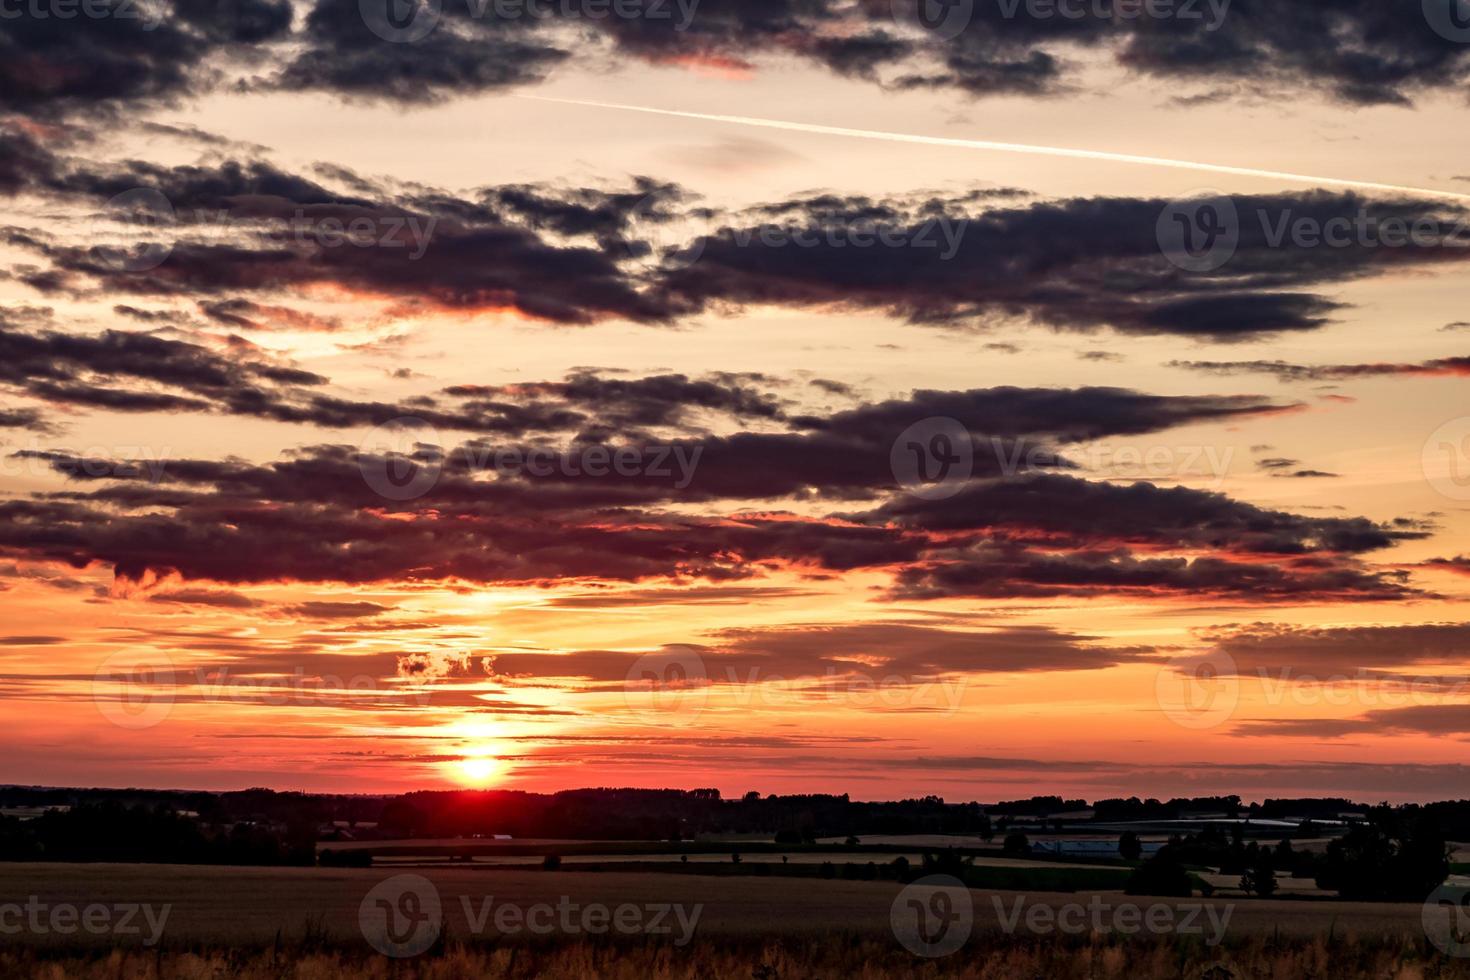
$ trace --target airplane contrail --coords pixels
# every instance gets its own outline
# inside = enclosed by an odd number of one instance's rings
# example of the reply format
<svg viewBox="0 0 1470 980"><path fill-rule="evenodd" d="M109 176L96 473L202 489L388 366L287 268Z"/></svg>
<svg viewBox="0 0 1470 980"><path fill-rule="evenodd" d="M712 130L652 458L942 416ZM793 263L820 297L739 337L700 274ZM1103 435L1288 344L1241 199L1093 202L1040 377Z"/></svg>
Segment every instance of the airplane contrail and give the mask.
<svg viewBox="0 0 1470 980"><path fill-rule="evenodd" d="M824 135L956 148L1106 161L1369 190L1437 197L1470 203L1470 194L1437 189L1362 180L1317 176L1297 173L1097 150L960 138L931 136L841 127L754 117L702 113L605 102L523 94L521 98L554 103L609 109Z"/></svg>

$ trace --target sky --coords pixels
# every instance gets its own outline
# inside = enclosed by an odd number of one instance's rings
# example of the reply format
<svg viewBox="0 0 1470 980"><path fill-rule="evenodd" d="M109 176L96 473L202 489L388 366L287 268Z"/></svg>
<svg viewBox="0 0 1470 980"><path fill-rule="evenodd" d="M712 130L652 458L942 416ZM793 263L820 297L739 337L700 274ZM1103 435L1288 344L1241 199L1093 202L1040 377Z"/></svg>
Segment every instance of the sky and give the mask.
<svg viewBox="0 0 1470 980"><path fill-rule="evenodd" d="M1413 800L1463 796L1470 728L1469 164L1470 5L1463 0L1153 0L553 0L29 0L0 7L0 680L8 730L0 783L385 793L424 788L716 787L727 794L829 792L865 799L1217 795Z"/></svg>

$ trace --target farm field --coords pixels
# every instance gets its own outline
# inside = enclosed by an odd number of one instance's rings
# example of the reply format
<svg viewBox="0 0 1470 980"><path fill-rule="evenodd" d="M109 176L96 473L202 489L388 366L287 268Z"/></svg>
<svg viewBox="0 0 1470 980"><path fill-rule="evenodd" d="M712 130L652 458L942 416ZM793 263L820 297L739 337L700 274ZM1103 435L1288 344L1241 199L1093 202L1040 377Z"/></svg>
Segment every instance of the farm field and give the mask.
<svg viewBox="0 0 1470 980"><path fill-rule="evenodd" d="M0 902L33 897L46 904L137 903L171 906L165 944L219 943L243 947L308 934L339 942L361 941L357 912L368 892L392 874L382 869L262 868L103 864L16 863L0 865ZM838 934L870 937L892 943L891 908L902 887L892 882L765 878L478 868L425 868L414 871L431 881L441 896L448 937L470 936L465 899L472 908L486 897L523 907L567 899L578 903L703 905L697 928L698 937L793 938ZM1349 935L1423 941L1420 905L1323 901L1126 898L1120 892L1028 893L972 890L975 934L1001 934L1003 916L1036 904L1055 909L1097 898L1115 904L1123 903L1231 907L1227 934L1232 938L1278 935L1301 938ZM32 934L24 942L45 945L58 937ZM71 946L86 939L73 934L64 940Z"/></svg>

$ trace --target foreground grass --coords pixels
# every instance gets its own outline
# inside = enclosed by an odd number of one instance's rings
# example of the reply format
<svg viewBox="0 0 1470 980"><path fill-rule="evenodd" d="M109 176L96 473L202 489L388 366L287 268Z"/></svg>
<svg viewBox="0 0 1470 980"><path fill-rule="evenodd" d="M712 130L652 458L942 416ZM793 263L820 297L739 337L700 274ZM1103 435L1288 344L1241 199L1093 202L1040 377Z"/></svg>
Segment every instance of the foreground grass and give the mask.
<svg viewBox="0 0 1470 980"><path fill-rule="evenodd" d="M45 980L469 980L822 980L889 978L992 980L1163 980L1321 979L1428 980L1470 977L1470 959L1447 958L1421 942L1355 938L1288 940L1260 937L1211 949L1198 942L1138 942L1095 936L1083 939L1051 942L980 939L952 956L936 960L921 960L887 942L841 937L805 941L753 942L698 942L682 950L666 944L590 942L490 947L453 944L411 960L394 961L357 949L307 943L286 948L76 952L0 949L0 977Z"/></svg>

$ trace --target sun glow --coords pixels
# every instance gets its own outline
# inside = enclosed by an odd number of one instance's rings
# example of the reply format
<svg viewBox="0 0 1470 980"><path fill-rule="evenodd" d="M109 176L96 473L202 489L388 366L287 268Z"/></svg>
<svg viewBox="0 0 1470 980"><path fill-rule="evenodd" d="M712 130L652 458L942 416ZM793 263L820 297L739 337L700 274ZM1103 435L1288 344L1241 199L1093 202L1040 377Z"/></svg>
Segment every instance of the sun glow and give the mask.
<svg viewBox="0 0 1470 980"><path fill-rule="evenodd" d="M461 782L476 786L484 785L493 781L503 773L505 767L502 761L492 756L469 756L458 761L458 777Z"/></svg>

